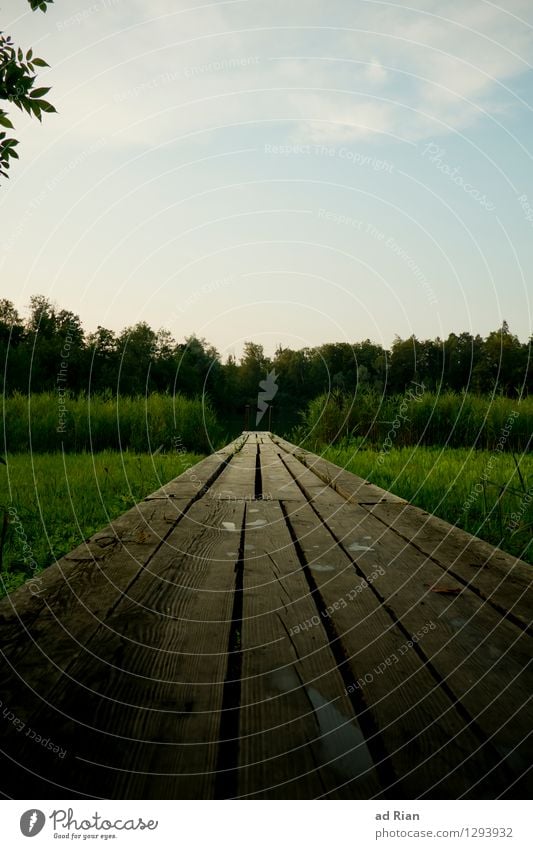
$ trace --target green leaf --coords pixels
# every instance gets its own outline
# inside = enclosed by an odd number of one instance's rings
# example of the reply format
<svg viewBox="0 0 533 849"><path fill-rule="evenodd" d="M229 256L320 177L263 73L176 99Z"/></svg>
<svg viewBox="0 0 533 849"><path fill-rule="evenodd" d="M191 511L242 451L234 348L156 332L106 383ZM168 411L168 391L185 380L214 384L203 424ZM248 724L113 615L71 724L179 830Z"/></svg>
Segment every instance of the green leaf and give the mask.
<svg viewBox="0 0 533 849"><path fill-rule="evenodd" d="M38 88L33 90L31 93L31 97L35 99L37 99L41 98L50 91L50 87L41 87L43 88Z"/></svg>
<svg viewBox="0 0 533 849"><path fill-rule="evenodd" d="M28 103L29 108L38 119L40 122L41 120L41 110L38 101L31 101L31 99Z"/></svg>
<svg viewBox="0 0 533 849"><path fill-rule="evenodd" d="M29 0L30 6L33 11L39 9L44 12L48 11L47 10L47 6L53 2L53 0Z"/></svg>
<svg viewBox="0 0 533 849"><path fill-rule="evenodd" d="M13 125L9 119L3 115L0 115L0 125L8 128L13 129Z"/></svg>
<svg viewBox="0 0 533 849"><path fill-rule="evenodd" d="M38 100L40 101L33 101L34 103L38 103L39 106L42 111L49 113L57 113L57 111L53 105L48 102L43 100Z"/></svg>
<svg viewBox="0 0 533 849"><path fill-rule="evenodd" d="M38 67L49 67L48 63L44 60L40 58L37 58L33 59L33 64Z"/></svg>

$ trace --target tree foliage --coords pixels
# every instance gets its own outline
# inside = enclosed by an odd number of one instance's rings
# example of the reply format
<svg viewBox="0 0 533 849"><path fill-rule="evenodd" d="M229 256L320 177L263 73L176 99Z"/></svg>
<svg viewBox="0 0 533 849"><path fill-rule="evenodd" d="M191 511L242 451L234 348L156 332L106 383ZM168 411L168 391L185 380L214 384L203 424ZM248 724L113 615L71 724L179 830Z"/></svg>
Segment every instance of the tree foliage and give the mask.
<svg viewBox="0 0 533 849"><path fill-rule="evenodd" d="M193 336L177 342L166 329L153 330L145 321L116 333L100 325L93 333L86 333L77 314L57 307L41 294L31 297L28 317L23 319L9 300L0 298L0 390L7 394L64 389L73 395L100 393L127 396L177 392L187 397L208 396L222 419L242 430L244 407L249 404L252 410L257 403L260 382L274 368L278 387L273 403L275 429L294 427L309 402L326 392L333 397L340 393L353 400L366 392L385 397L399 396L411 389L414 381L438 395L448 391L520 397L533 393L531 341L521 342L505 325L483 337L464 332L441 339L396 338L389 350L368 339L352 343L331 343L299 350L279 347L270 358L259 343L246 341L240 361L230 355L224 363L216 349L204 339Z"/></svg>
<svg viewBox="0 0 533 849"><path fill-rule="evenodd" d="M12 38L0 31L0 100L5 100L41 121L43 112L56 112L55 108L45 98L51 88L36 86L37 73L36 68L48 67L44 59L34 56L32 48L25 52L14 44ZM18 139L9 136L5 131L15 129L6 111L0 108L0 177L7 177L12 159L18 159ZM27 0L32 10L39 9L45 13L52 0Z"/></svg>

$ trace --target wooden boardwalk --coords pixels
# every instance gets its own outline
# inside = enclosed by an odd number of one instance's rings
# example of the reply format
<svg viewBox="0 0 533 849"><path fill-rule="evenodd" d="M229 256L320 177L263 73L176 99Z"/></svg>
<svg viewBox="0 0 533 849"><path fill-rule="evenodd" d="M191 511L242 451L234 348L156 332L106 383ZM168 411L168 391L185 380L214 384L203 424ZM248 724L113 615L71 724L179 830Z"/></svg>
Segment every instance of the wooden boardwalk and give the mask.
<svg viewBox="0 0 533 849"><path fill-rule="evenodd" d="M30 799L103 798L485 798L530 796L532 692L531 567L353 475L270 434L248 433L172 481L0 603L0 637L3 656L0 693L1 792L7 797Z"/></svg>

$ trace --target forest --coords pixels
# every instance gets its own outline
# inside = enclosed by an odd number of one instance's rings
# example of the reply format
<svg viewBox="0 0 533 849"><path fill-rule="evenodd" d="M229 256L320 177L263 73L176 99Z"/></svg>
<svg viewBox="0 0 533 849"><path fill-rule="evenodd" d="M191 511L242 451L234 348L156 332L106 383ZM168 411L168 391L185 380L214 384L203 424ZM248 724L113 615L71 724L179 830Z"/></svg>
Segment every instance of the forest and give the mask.
<svg viewBox="0 0 533 849"><path fill-rule="evenodd" d="M531 341L520 341L505 323L484 338L464 331L449 334L446 339L395 338L389 350L374 341L335 342L296 350L279 346L272 357L267 356L262 345L246 341L241 358L230 355L224 359L208 340L191 336L177 342L167 329L153 329L143 321L117 332L99 325L95 331L86 331L78 314L56 306L41 294L31 297L27 317L23 319L9 300L0 299L0 359L3 364L2 389L5 398L20 393L56 392L65 397L107 394L136 397L157 393L206 398L231 431L242 425L245 405L255 410L260 382L274 369L277 395L272 400L275 428L286 432L299 423L301 414L313 399L335 390L348 396L367 390L379 396L396 396L415 384L423 385L426 392L450 392L523 398L532 392Z"/></svg>

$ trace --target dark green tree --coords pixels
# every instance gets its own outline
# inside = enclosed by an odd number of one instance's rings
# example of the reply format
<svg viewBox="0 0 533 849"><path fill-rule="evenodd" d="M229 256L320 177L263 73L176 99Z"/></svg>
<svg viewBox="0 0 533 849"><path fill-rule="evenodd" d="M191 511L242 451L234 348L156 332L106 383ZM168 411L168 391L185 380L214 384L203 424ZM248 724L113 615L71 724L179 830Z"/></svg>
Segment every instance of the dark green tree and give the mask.
<svg viewBox="0 0 533 849"><path fill-rule="evenodd" d="M0 298L0 344L5 344L9 343L16 346L20 341L23 335L24 329L22 321L16 309L11 301L4 298Z"/></svg>
<svg viewBox="0 0 533 849"><path fill-rule="evenodd" d="M119 369L118 384L118 391L123 394L130 395L145 394L153 390L151 378L151 368L157 345L157 334L146 322L142 321L131 327L126 327L121 333L118 339Z"/></svg>
<svg viewBox="0 0 533 849"><path fill-rule="evenodd" d="M59 310L49 299L42 295L37 295L30 298L30 314L25 326L26 382L33 391L52 390L59 386L72 392L78 392L82 387L82 373L86 358L85 351L85 337L80 317L68 310Z"/></svg>
<svg viewBox="0 0 533 849"><path fill-rule="evenodd" d="M23 344L24 338L24 324L12 302L3 298L0 301L0 388L3 393L8 393L18 387L21 372L20 363L24 356L24 348Z"/></svg>
<svg viewBox="0 0 533 849"><path fill-rule="evenodd" d="M423 378L420 371L420 344L414 334L409 338L404 340L397 336L395 338L391 349L390 366L388 377L388 390L392 393L403 393L414 380L419 381Z"/></svg>
<svg viewBox="0 0 533 849"><path fill-rule="evenodd" d="M479 362L482 351L482 341L479 336L473 337L469 332L465 331L459 334L450 333L444 344L444 380L447 388L457 391L471 387L473 371Z"/></svg>
<svg viewBox="0 0 533 849"><path fill-rule="evenodd" d="M264 379L271 367L271 363L264 353L264 349L262 345L251 341L244 342L243 354L240 360L239 379L242 400L254 409L260 389L260 381Z"/></svg>
<svg viewBox="0 0 533 849"><path fill-rule="evenodd" d="M528 365L528 354L526 346L523 346L515 335L511 333L507 322L503 321L501 328L491 332L483 342L483 356L475 367L473 375L475 390L482 392L490 392L497 391L509 396L522 394Z"/></svg>
<svg viewBox="0 0 533 849"><path fill-rule="evenodd" d="M108 390L116 393L120 362L117 337L113 331L99 325L95 331L87 336L86 367L84 388L91 393Z"/></svg>
<svg viewBox="0 0 533 849"><path fill-rule="evenodd" d="M203 338L198 338L193 334L175 347L175 376L173 391L181 392L191 397L207 395L217 401L224 397L220 358L218 351Z"/></svg>

